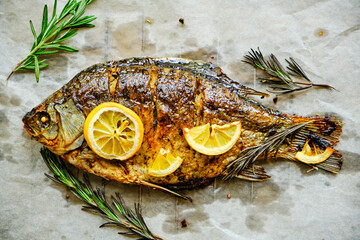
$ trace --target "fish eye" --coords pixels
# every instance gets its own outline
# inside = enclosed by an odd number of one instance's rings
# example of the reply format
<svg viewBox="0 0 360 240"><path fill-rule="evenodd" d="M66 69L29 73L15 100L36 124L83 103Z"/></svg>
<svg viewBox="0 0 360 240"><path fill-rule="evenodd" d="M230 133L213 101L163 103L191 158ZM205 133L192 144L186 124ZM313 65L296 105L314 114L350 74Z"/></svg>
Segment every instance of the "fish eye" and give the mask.
<svg viewBox="0 0 360 240"><path fill-rule="evenodd" d="M42 129L45 129L49 127L50 123L50 117L48 113L44 112L40 112L38 115L38 123Z"/></svg>

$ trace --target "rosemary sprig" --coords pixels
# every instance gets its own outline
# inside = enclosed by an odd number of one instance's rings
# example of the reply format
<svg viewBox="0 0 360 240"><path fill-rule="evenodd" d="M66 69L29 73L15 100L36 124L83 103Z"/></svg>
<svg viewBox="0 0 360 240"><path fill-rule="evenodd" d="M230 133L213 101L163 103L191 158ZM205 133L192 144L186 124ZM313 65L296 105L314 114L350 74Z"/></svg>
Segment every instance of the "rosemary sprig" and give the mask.
<svg viewBox="0 0 360 240"><path fill-rule="evenodd" d="M38 82L39 80L40 69L47 67L46 59L43 59L45 55L53 54L60 51L77 52L77 49L61 44L62 42L75 36L79 28L90 27L94 27L94 25L89 23L96 19L94 15L88 16L83 16L85 9L94 0L80 0L79 2L76 0L68 0L61 12L60 15L56 15L57 0L55 0L51 19L49 20L47 4L44 6L41 30L39 34L36 33L34 26L30 19L30 28L35 39L30 52L24 59L19 62L6 79L7 82L15 72L27 70L31 70L35 72L36 81Z"/></svg>
<svg viewBox="0 0 360 240"><path fill-rule="evenodd" d="M119 193L116 193L115 196L111 196L112 206L105 197L105 192L104 188L100 189L100 188L93 189L91 185L87 174L84 172L84 182L77 179L71 172L60 157L50 152L47 148L43 147L40 152L46 164L54 175L44 174L49 178L56 182L66 186L81 200L85 202L88 206L83 206L83 210L91 212L107 218L109 222L102 224L100 227L111 225L115 225L129 230L125 232L119 232L119 234L136 235L143 239L160 240L163 239L151 233L146 224L142 216L140 204L135 204L135 212L128 208ZM119 216L123 216L122 220Z"/></svg>
<svg viewBox="0 0 360 240"><path fill-rule="evenodd" d="M264 156L265 160L269 154L275 151L274 157L276 157L278 151L280 147L285 141L291 135L301 129L308 124L312 122L311 121L299 124L290 127L272 136L267 139L260 145L246 148L241 151L238 155L237 159L232 162L228 165L224 171L226 174L223 179L228 180L236 176L237 175L248 166L256 161L259 157Z"/></svg>
<svg viewBox="0 0 360 240"><path fill-rule="evenodd" d="M260 78L262 83L270 84L270 88L273 90L268 90L269 92L274 93L278 95L286 94L303 90L308 89L314 86L322 87L330 89L335 89L331 86L326 84L317 84L312 82L305 73L298 63L292 58L289 60L285 59L288 64L287 68L288 70L285 69L274 55L270 54L269 60L265 60L265 59L259 48L257 52L252 49L244 57L245 58L244 62L252 65L256 68L260 69L267 73L270 77ZM294 81L291 76L304 79L306 81Z"/></svg>

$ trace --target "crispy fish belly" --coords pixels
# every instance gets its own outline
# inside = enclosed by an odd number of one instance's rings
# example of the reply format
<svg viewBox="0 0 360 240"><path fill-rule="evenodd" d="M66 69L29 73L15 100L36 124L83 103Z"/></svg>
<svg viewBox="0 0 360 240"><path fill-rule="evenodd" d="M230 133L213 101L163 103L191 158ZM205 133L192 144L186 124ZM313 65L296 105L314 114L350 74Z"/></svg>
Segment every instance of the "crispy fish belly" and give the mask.
<svg viewBox="0 0 360 240"><path fill-rule="evenodd" d="M212 179L220 175L227 165L236 158L239 152L246 147L257 145L261 143L270 129L281 129L292 124L292 120L278 112L267 109L246 98L245 94L248 89L230 80L225 75L218 77L223 74L220 69L206 69L212 65L206 64L203 68L193 63L190 67L183 63L163 60L141 59L130 63L114 62L95 66L81 73L70 83L67 89L73 92L72 97L77 107L87 115L91 110L102 102L111 100L120 103L136 112L144 124L144 139L140 150L131 158L123 162L105 160L94 154L87 146L85 142L80 149L75 150L63 156L70 163L84 170L115 181L138 184L143 181L151 182L160 185L175 188L186 188L190 189L210 183ZM233 148L224 154L217 156L209 156L201 154L191 149L185 140L182 130L185 126L189 128L207 123L218 124L224 124L240 120L242 123L242 133L240 138ZM180 156L183 160L182 165L173 173L165 177L152 177L148 175L148 166L151 165L161 148L171 151L174 156ZM98 72L105 72L100 78Z"/></svg>
<svg viewBox="0 0 360 240"><path fill-rule="evenodd" d="M335 146L342 129L340 122L322 118L304 118L289 116L263 106L248 98L247 95L263 95L258 92L231 80L217 66L207 63L182 59L133 58L95 65L81 72L68 83L25 116L23 122L31 135L33 131L28 126L30 117L37 112L52 109L53 104L56 111L67 109L63 115L80 115L76 119L83 119L99 104L112 101L123 104L138 114L144 125L144 137L140 150L130 159L123 161L106 160L94 154L82 137L81 128L59 125L60 136L65 137L67 141L56 138L52 141L37 139L55 153L61 153L68 162L81 169L108 179L124 183L137 184L148 182L176 189L192 189L209 184L216 177L221 175L227 165L236 159L241 151L246 148L259 145L272 135L294 124L311 120L315 121L306 133L295 137L293 141L280 147L278 156L293 159L294 153L302 148L307 138L311 138L325 146ZM215 124L225 124L241 120L242 128L241 135L234 147L224 154L216 156L207 156L194 151L187 143L182 132L183 127L190 128L208 123ZM148 169L162 148L183 159L182 165L173 173L164 177L153 177L148 174ZM328 171L337 168L340 156L338 152L336 157L322 167ZM248 175L256 170L262 172L261 168L250 165L251 169L244 178L249 179ZM56 147L58 143L62 144L59 152Z"/></svg>

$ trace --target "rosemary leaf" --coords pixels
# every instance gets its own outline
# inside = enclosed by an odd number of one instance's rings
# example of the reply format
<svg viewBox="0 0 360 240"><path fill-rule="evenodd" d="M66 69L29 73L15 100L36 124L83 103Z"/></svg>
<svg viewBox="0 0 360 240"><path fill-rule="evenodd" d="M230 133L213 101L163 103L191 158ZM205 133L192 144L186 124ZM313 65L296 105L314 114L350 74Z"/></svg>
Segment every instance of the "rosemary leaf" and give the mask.
<svg viewBox="0 0 360 240"><path fill-rule="evenodd" d="M34 46L37 45L37 37L35 29L33 24L31 20L29 21L31 30L34 37Z"/></svg>
<svg viewBox="0 0 360 240"><path fill-rule="evenodd" d="M41 69L49 65L47 64L39 65L39 61L38 57L44 58L47 55L56 53L60 51L77 52L77 49L59 43L67 40L75 36L79 28L88 28L96 26L92 24L89 24L97 18L93 15L89 16L83 16L88 5L92 3L92 0L68 0L58 17L56 14L57 6L57 0L54 0L53 12L50 21L48 14L48 8L46 4L44 7L40 33L38 35L32 22L30 19L30 28L33 35L34 39L30 53L25 58L19 62L8 76L6 80L7 82L15 72L27 70L34 70L36 81L39 82L40 74L40 69ZM51 49L48 51L43 51L45 47Z"/></svg>
<svg viewBox="0 0 360 240"><path fill-rule="evenodd" d="M286 59L285 59L288 64L287 69L291 72L288 72L294 76L300 76L307 80L308 82L312 82L310 80L302 69L299 64L298 65L294 59L290 57L290 61Z"/></svg>
<svg viewBox="0 0 360 240"><path fill-rule="evenodd" d="M60 52L58 50L46 51L42 50L38 52L38 55L47 55L56 53Z"/></svg>
<svg viewBox="0 0 360 240"><path fill-rule="evenodd" d="M68 29L68 31L63 35L54 41L55 42L57 43L58 42L64 41L69 39L73 37L77 34L77 30L76 29L74 30Z"/></svg>
<svg viewBox="0 0 360 240"><path fill-rule="evenodd" d="M38 59L36 55L33 56L34 60L35 68L35 74L36 80L38 83L39 79L39 74L40 70L39 63Z"/></svg>
<svg viewBox="0 0 360 240"><path fill-rule="evenodd" d="M46 4L44 7L43 14L42 27L41 32L42 32L46 29L48 22L48 8Z"/></svg>
<svg viewBox="0 0 360 240"><path fill-rule="evenodd" d="M60 45L60 46L55 49L57 49L66 51L71 52L77 52L78 50L74 48L63 45Z"/></svg>
<svg viewBox="0 0 360 240"><path fill-rule="evenodd" d="M45 173L45 175L54 181L70 188L73 194L88 205L83 207L84 210L104 217L111 221L103 224L100 227L111 225L119 226L128 230L130 232L124 232L127 234L136 235L142 239L160 240L163 239L151 233L143 219L140 204L135 204L135 212L128 208L124 201L119 193L115 193L116 197L111 196L112 202L108 202L106 197L104 188L98 188L94 189L91 184L87 174L84 173L83 178L83 182L76 178L71 172L63 161L62 158L50 152L47 148L43 147L40 151L44 161L53 174L53 177ZM124 217L122 220L120 216Z"/></svg>

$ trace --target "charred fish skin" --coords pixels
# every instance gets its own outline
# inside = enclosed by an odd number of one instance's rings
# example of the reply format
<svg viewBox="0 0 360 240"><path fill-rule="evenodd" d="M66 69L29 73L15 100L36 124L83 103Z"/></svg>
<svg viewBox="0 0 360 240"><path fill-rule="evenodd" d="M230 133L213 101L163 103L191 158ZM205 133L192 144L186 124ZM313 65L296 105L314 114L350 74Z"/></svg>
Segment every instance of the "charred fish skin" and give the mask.
<svg viewBox="0 0 360 240"><path fill-rule="evenodd" d="M213 178L219 176L228 164L235 159L243 148L259 145L268 137L270 132L276 132L294 124L309 120L285 115L278 111L267 108L250 99L246 95L261 94L236 82L226 76L219 67L208 63L183 59L174 59L132 58L123 60L94 65L79 73L69 82L24 117L24 124L30 134L34 136L30 119L41 112L46 112L50 105L56 109L55 114L58 119L59 134L56 139L51 140L52 145L42 142L56 153L60 152L67 161L81 169L115 181L136 184L146 181L174 188L185 188L189 189L209 184ZM73 133L75 126L61 126L61 105L70 107L75 115L81 114L84 118L99 104L110 101L120 103L136 112L144 124L144 140L140 149L133 157L125 161L121 162L102 159L93 153L78 133ZM208 123L223 124L239 120L243 123L241 137L232 149L220 156L209 156L198 153L189 147L182 134L182 128L191 127ZM155 158L161 148L171 151L174 155L183 158L183 164L173 173L165 177L159 178L152 177L147 174L148 167ZM287 156L297 150L293 145L281 147L280 155ZM327 136L333 136L335 140L330 144L336 144L341 128L337 123L333 131L338 135L328 132ZM78 125L82 118L78 115L77 128L82 129ZM319 120L319 124L324 122Z"/></svg>

